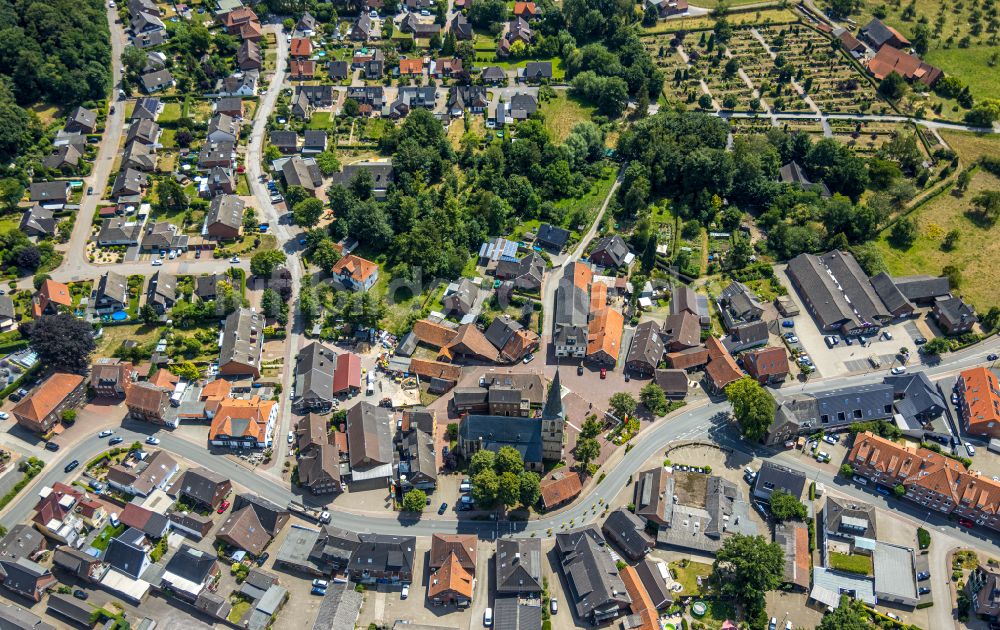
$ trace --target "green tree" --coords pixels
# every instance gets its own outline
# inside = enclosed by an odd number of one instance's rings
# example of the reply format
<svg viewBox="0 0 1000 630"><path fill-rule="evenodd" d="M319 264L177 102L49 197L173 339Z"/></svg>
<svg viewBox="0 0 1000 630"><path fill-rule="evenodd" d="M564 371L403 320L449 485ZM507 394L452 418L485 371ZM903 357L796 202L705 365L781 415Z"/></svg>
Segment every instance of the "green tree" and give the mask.
<svg viewBox="0 0 1000 630"><path fill-rule="evenodd" d="M263 293L261 301L261 308L265 316L277 319L280 325L287 323L287 305L281 298L278 292L271 288L267 288Z"/></svg>
<svg viewBox="0 0 1000 630"><path fill-rule="evenodd" d="M88 323L78 319L67 313L53 315L45 315L33 321L21 325L21 332L29 339L32 348L37 354L42 364L52 368L63 369L72 372L83 372L89 367L91 355L95 348L92 326Z"/></svg>
<svg viewBox="0 0 1000 630"><path fill-rule="evenodd" d="M961 287L962 283L962 273L960 268L955 265L946 265L942 270L942 276L947 277L949 281L951 289L957 289Z"/></svg>
<svg viewBox="0 0 1000 630"><path fill-rule="evenodd" d="M161 208L168 212L178 212L186 210L189 204L189 201L183 187L172 176L159 181L155 188L157 199Z"/></svg>
<svg viewBox="0 0 1000 630"><path fill-rule="evenodd" d="M330 273L333 267L341 259L341 252L337 250L329 239L324 239L317 244L313 251L312 258L313 262L325 272Z"/></svg>
<svg viewBox="0 0 1000 630"><path fill-rule="evenodd" d="M996 190L984 190L975 195L972 199L973 207L973 213L985 223L990 226L994 225L1000 218L1000 191Z"/></svg>
<svg viewBox="0 0 1000 630"><path fill-rule="evenodd" d="M156 324L159 320L159 315L154 307L147 303L141 307L139 314L141 319L145 324L150 325Z"/></svg>
<svg viewBox="0 0 1000 630"><path fill-rule="evenodd" d="M520 494L520 503L525 506L529 507L537 503L540 497L540 478L537 473L529 471L523 471L519 474Z"/></svg>
<svg viewBox="0 0 1000 630"><path fill-rule="evenodd" d="M751 536L734 534L726 539L716 554L710 581L723 597L734 600L746 608L747 618L756 618L764 609L764 599L767 592L776 589L780 584L783 576L784 554L781 547L759 535Z"/></svg>
<svg viewBox="0 0 1000 630"><path fill-rule="evenodd" d="M945 235L941 246L943 250L948 251L954 250L961 238L961 232L957 229L952 229Z"/></svg>
<svg viewBox="0 0 1000 630"><path fill-rule="evenodd" d="M578 440L574 452L574 456L579 465L581 470L586 471L590 463L600 455L600 446L596 439L592 438L583 438Z"/></svg>
<svg viewBox="0 0 1000 630"><path fill-rule="evenodd" d="M877 90L882 96L891 101L898 101L905 93L907 89L907 85L905 79L893 70L889 75L882 79Z"/></svg>
<svg viewBox="0 0 1000 630"><path fill-rule="evenodd" d="M182 379L189 381L196 381L201 375L199 370L194 364L189 361L185 361L177 363L172 363L168 365L168 370L175 375Z"/></svg>
<svg viewBox="0 0 1000 630"><path fill-rule="evenodd" d="M497 452L494 463L494 469L498 474L511 473L516 475L524 470L524 466L521 454L514 448L510 446L503 446Z"/></svg>
<svg viewBox="0 0 1000 630"><path fill-rule="evenodd" d="M734 416L739 424L744 437L751 441L758 441L763 438L774 417L775 407L775 399L758 382L749 377L744 377L726 387L726 396L732 406Z"/></svg>
<svg viewBox="0 0 1000 630"><path fill-rule="evenodd" d="M498 476L498 483L497 500L503 507L509 507L517 504L520 499L520 480L517 473L509 472L504 472Z"/></svg>
<svg viewBox="0 0 1000 630"><path fill-rule="evenodd" d="M275 270L286 262L286 256L281 250L265 250L256 252L252 257L250 266L251 272L256 276L268 279Z"/></svg>
<svg viewBox="0 0 1000 630"><path fill-rule="evenodd" d="M908 217L904 217L897 221L890 232L889 239L894 246L900 249L909 249L913 244L917 237L917 227L915 221Z"/></svg>
<svg viewBox="0 0 1000 630"><path fill-rule="evenodd" d="M402 509L408 512L419 513L423 512L427 502L427 497L425 491L418 489L412 489L404 495L402 503Z"/></svg>
<svg viewBox="0 0 1000 630"><path fill-rule="evenodd" d="M316 156L317 165L324 176L330 176L339 171L340 169L340 163L335 153L329 150L327 150Z"/></svg>
<svg viewBox="0 0 1000 630"><path fill-rule="evenodd" d="M770 511L777 521L800 520L806 519L807 514L807 508L798 498L781 489L775 489L772 493L770 499Z"/></svg>
<svg viewBox="0 0 1000 630"><path fill-rule="evenodd" d="M655 382L650 382L641 389L640 396L640 400L644 406L658 416L664 416L668 407L668 402L664 390Z"/></svg>
<svg viewBox="0 0 1000 630"><path fill-rule="evenodd" d="M848 463L844 463L839 470L840 475L848 478L852 477L854 473L853 467Z"/></svg>
<svg viewBox="0 0 1000 630"><path fill-rule="evenodd" d="M870 621L871 613L861 601L841 595L839 606L825 615L816 630L870 630L872 626Z"/></svg>
<svg viewBox="0 0 1000 630"><path fill-rule="evenodd" d="M309 228L316 226L323 213L324 207L322 201L314 197L310 197L293 206L293 217L294 221L297 225Z"/></svg>
<svg viewBox="0 0 1000 630"><path fill-rule="evenodd" d="M13 178L4 178L0 180L0 208L7 209L11 209L15 208L22 197L25 189L21 182L17 179Z"/></svg>
<svg viewBox="0 0 1000 630"><path fill-rule="evenodd" d="M470 459L469 470L470 475L475 475L485 470L493 470L495 462L496 454L492 451L482 449L474 453Z"/></svg>
<svg viewBox="0 0 1000 630"><path fill-rule="evenodd" d="M906 495L906 487L902 484L897 484L893 489L894 495L900 498Z"/></svg>
<svg viewBox="0 0 1000 630"><path fill-rule="evenodd" d="M624 422L626 417L634 414L636 410L638 403L632 395L626 392L617 392L610 397L609 402L610 411L618 420Z"/></svg>
<svg viewBox="0 0 1000 630"><path fill-rule="evenodd" d="M603 425L597 418L595 414L586 418L581 428L580 435L581 438L595 438L603 431Z"/></svg>
<svg viewBox="0 0 1000 630"><path fill-rule="evenodd" d="M471 479L473 486L471 494L476 503L487 505L492 505L496 500L498 495L500 482L499 478L492 468L487 468L472 476Z"/></svg>

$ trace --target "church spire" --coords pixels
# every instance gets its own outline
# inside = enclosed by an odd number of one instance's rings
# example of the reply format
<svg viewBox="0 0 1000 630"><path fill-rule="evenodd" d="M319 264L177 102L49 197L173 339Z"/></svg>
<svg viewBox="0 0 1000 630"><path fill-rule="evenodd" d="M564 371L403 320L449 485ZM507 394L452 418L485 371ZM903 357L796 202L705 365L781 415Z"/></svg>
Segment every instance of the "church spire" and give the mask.
<svg viewBox="0 0 1000 630"><path fill-rule="evenodd" d="M543 411L543 418L549 419L564 418L559 371L558 366L551 385Z"/></svg>

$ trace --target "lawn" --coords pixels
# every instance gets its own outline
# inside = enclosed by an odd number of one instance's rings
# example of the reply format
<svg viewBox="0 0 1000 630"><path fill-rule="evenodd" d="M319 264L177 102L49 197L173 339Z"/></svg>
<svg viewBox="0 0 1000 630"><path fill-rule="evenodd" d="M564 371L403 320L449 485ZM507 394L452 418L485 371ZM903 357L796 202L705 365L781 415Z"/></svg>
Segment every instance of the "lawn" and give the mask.
<svg viewBox="0 0 1000 630"><path fill-rule="evenodd" d="M117 326L104 326L101 338L97 340L97 346L96 353L101 356L111 356L121 345L124 341L132 340L141 346L157 340L159 336L159 328L155 326L149 326L145 324L128 324Z"/></svg>
<svg viewBox="0 0 1000 630"><path fill-rule="evenodd" d="M977 169L967 191L961 196L954 195L952 190L942 193L911 214L918 226L918 237L912 246L904 251L890 245L884 232L876 242L891 275L940 274L945 265L955 265L961 270L963 282L958 291L982 313L1000 302L1000 276L992 272L992 265L1000 256L1000 225L984 227L978 225L965 214L971 206L971 200L979 191L1000 189L1000 180L981 169ZM944 236L953 229L957 229L961 235L957 246L951 251L945 252L941 246Z"/></svg>
<svg viewBox="0 0 1000 630"><path fill-rule="evenodd" d="M325 130L330 129L331 113L329 112L314 112L311 117L307 125L307 129L318 130Z"/></svg>
<svg viewBox="0 0 1000 630"><path fill-rule="evenodd" d="M230 614L228 616L228 620L234 624L239 623L243 617L252 607L251 603L245 599L241 599L233 604Z"/></svg>
<svg viewBox="0 0 1000 630"><path fill-rule="evenodd" d="M676 579L683 587L681 594L686 596L702 594L706 588L698 585L698 577L702 577L703 584L712 572L712 565L692 561L688 561L685 567L681 567L679 562L671 562L669 566Z"/></svg>
<svg viewBox="0 0 1000 630"><path fill-rule="evenodd" d="M940 131L941 135L945 141L958 155L961 161L967 165L971 164L981 157L986 155L995 156L1000 152L1000 136L948 131Z"/></svg>
<svg viewBox="0 0 1000 630"><path fill-rule="evenodd" d="M251 194L250 188L248 183L246 174L239 174L237 180L237 195L242 196L250 196Z"/></svg>
<svg viewBox="0 0 1000 630"><path fill-rule="evenodd" d="M963 49L958 48L930 50L926 56L926 62L946 70L946 76L957 77L968 85L974 97L978 99L996 96L995 87L1000 79L1000 65L989 66L988 61L993 54L1000 54L1000 46L979 46Z"/></svg>
<svg viewBox="0 0 1000 630"><path fill-rule="evenodd" d="M166 102L163 106L163 110L158 118L159 123L168 123L177 121L181 116L181 104L178 102Z"/></svg>
<svg viewBox="0 0 1000 630"><path fill-rule="evenodd" d="M233 244L226 247L227 252L238 255L251 252L275 249L277 246L277 238L272 234L257 234L243 238L242 241ZM260 244L255 246L254 242L259 236Z"/></svg>
<svg viewBox="0 0 1000 630"><path fill-rule="evenodd" d="M540 110L544 118L545 126L552 136L555 142L562 143L577 123L591 120L595 108L582 102L578 99L569 95L567 90L555 90L556 97L541 104Z"/></svg>
<svg viewBox="0 0 1000 630"><path fill-rule="evenodd" d="M734 26L748 24L777 24L798 22L798 17L792 11L785 9L767 9L754 12L738 13L732 13L726 16L730 25ZM696 16L662 21L654 26L642 29L643 34L671 33L679 31L708 30L714 28L716 20L710 16ZM714 0L707 0L710 4Z"/></svg>
<svg viewBox="0 0 1000 630"><path fill-rule="evenodd" d="M866 575L873 575L873 570L872 561L869 556L844 554L836 552L830 552L829 557L830 564L832 568L852 573Z"/></svg>
<svg viewBox="0 0 1000 630"><path fill-rule="evenodd" d="M568 198L559 200L555 205L561 208L565 208L566 212L565 216L569 219L575 216L587 216L587 226L591 222L604 201L614 182L616 175L616 170L611 167L606 167L601 178L593 183L589 192L578 198ZM575 230L578 226L572 226L564 225L564 227Z"/></svg>
<svg viewBox="0 0 1000 630"><path fill-rule="evenodd" d="M116 537L124 532L127 527L123 524L119 524L116 528L109 523L94 540L91 545L98 550L105 550L108 546L111 539Z"/></svg>

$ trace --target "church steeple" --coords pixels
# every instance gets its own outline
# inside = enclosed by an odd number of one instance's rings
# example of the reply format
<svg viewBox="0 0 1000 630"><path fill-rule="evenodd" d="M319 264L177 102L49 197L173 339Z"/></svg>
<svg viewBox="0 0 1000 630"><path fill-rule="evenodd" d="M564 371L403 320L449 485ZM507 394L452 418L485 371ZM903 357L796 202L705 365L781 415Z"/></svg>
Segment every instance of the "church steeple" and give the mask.
<svg viewBox="0 0 1000 630"><path fill-rule="evenodd" d="M543 411L543 418L550 419L564 419L564 411L562 403L562 399L559 370L558 366L550 388Z"/></svg>

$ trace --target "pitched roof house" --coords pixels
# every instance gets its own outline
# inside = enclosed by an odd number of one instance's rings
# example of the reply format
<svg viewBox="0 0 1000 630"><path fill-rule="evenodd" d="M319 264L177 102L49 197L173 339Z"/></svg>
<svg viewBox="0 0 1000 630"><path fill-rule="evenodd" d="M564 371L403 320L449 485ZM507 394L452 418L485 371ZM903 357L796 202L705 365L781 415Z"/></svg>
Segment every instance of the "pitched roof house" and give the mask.
<svg viewBox="0 0 1000 630"><path fill-rule="evenodd" d="M268 449L273 443L273 432L278 410L276 402L272 400L261 400L257 395L247 399L226 399L220 402L218 409L212 419L208 438L211 445L239 449Z"/></svg>
<svg viewBox="0 0 1000 630"><path fill-rule="evenodd" d="M179 464L167 451L157 450L141 459L137 458L108 467L107 480L109 485L126 493L134 495L147 496L157 489L165 489L179 469Z"/></svg>
<svg viewBox="0 0 1000 630"><path fill-rule="evenodd" d="M652 319L639 324L634 335L627 357L625 365L627 369L640 374L650 375L654 373L663 357L665 347L660 332L659 324Z"/></svg>
<svg viewBox="0 0 1000 630"><path fill-rule="evenodd" d="M770 384L781 383L787 378L789 367L787 355L783 347L776 346L751 351L743 355L743 364L749 375L762 384Z"/></svg>
<svg viewBox="0 0 1000 630"><path fill-rule="evenodd" d="M234 195L218 195L212 199L205 221L206 233L210 236L222 240L233 240L239 238L243 230L243 217L245 209L245 201Z"/></svg>
<svg viewBox="0 0 1000 630"><path fill-rule="evenodd" d="M497 594L509 594L529 596L542 593L542 564L541 541L537 538L517 538L505 537L497 540L497 546L495 558L496 575L495 580Z"/></svg>
<svg viewBox="0 0 1000 630"><path fill-rule="evenodd" d="M384 485L384 479L392 475L393 454L392 449L392 434L394 429L391 412L366 402L361 402L348 411L346 424L352 477L355 482L377 479Z"/></svg>
<svg viewBox="0 0 1000 630"><path fill-rule="evenodd" d="M974 308L960 297L949 296L937 298L934 303L932 313L938 324L947 335L956 335L969 332L979 320Z"/></svg>
<svg viewBox="0 0 1000 630"><path fill-rule="evenodd" d="M229 479L207 468L199 467L187 469L171 487L171 491L180 497L193 502L198 505L211 510L217 509L222 502L232 491L232 485Z"/></svg>
<svg viewBox="0 0 1000 630"><path fill-rule="evenodd" d="M223 331L219 362L219 375L250 375L257 379L260 375L260 360L263 342L264 315L245 308L239 308L226 318Z"/></svg>
<svg viewBox="0 0 1000 630"><path fill-rule="evenodd" d="M342 284L350 290L359 291L366 291L374 285L378 278L378 265L373 262L352 254L341 257L331 270L331 274Z"/></svg>
<svg viewBox="0 0 1000 630"><path fill-rule="evenodd" d="M11 411L17 423L35 433L45 434L61 421L61 415L63 411L71 408L80 402L85 394L86 380L80 375L61 372L56 372L50 376L37 388L15 406Z"/></svg>
<svg viewBox="0 0 1000 630"><path fill-rule="evenodd" d="M960 420L964 428L968 433L989 438L1000 438L1000 385L996 376L991 370L983 366L978 366L961 372L956 384L959 400Z"/></svg>
<svg viewBox="0 0 1000 630"><path fill-rule="evenodd" d="M625 613L632 603L615 563L606 547L606 543L596 526L592 525L556 534L556 546L562 570L574 599L573 604L577 617L594 624L602 624Z"/></svg>

